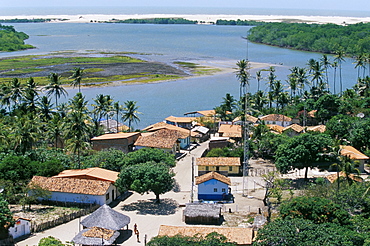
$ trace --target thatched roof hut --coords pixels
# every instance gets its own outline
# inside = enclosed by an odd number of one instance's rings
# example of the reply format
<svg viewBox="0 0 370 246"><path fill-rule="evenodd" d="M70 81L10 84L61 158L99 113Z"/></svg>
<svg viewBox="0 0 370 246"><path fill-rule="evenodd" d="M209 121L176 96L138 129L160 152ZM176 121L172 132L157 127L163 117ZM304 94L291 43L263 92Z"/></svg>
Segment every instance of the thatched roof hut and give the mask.
<svg viewBox="0 0 370 246"><path fill-rule="evenodd" d="M199 204L187 204L183 214L184 216L185 223L190 224L213 224L217 225L222 223L222 219L221 211L222 205L218 204L209 204L201 203Z"/></svg>
<svg viewBox="0 0 370 246"><path fill-rule="evenodd" d="M77 244L88 245L112 245L117 238L121 234L117 231L112 230L96 227L91 227L93 228L88 228L81 231L72 239L72 243L73 242Z"/></svg>
<svg viewBox="0 0 370 246"><path fill-rule="evenodd" d="M98 227L106 229L115 230L120 230L120 229L125 227L126 226L130 223L130 217L129 217L118 212L109 207L108 205L104 204L90 215L81 221L81 224L85 227Z"/></svg>

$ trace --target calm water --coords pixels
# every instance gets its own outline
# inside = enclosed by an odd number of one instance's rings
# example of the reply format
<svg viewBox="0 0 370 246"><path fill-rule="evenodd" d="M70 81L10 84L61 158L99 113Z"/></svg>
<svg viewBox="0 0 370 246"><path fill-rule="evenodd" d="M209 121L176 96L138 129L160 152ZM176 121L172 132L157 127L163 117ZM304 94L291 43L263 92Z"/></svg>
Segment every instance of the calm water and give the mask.
<svg viewBox="0 0 370 246"><path fill-rule="evenodd" d="M248 55L250 61L274 64L283 64L276 67L277 78L285 82L290 67L295 66L303 67L310 58L320 59L321 54L296 51L249 43L244 39L250 27L198 25L151 25L109 24L89 23L85 24L63 23L31 23L29 24L14 24L16 29L27 33L31 36L27 43L34 45L38 49L9 53L0 53L0 57L33 54L42 54L50 52L68 50L124 51L150 53L142 58L170 63L174 61L205 60L210 62L221 61L231 66ZM137 102L143 115L140 116L141 120L137 127L141 128L153 123L160 121L171 115L180 116L189 111L211 109L220 104L226 93L230 93L238 98L238 82L233 73L214 76L202 77L195 77L188 79L154 84L136 85L125 85L116 87L96 88L83 88L84 95L90 100L98 94L110 94L116 100L122 103L127 100L133 100ZM351 61L347 60L343 67L344 87L352 87L356 78L356 71ZM255 91L257 86L252 78L250 90ZM73 96L77 90L70 89L68 95ZM251 72L255 74L255 70Z"/></svg>

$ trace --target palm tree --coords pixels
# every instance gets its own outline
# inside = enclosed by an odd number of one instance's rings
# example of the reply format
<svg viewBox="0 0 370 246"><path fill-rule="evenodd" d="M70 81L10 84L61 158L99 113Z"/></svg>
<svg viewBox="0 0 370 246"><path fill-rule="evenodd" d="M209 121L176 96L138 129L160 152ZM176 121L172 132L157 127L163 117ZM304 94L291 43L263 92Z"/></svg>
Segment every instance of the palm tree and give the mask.
<svg viewBox="0 0 370 246"><path fill-rule="evenodd" d="M260 82L263 78L262 75L261 71L262 73L262 70L260 70L256 72L257 86L257 91L261 90L260 89Z"/></svg>
<svg viewBox="0 0 370 246"><path fill-rule="evenodd" d="M294 67L290 69L291 73L291 74L288 75L288 80L287 80L289 87L291 91L290 95L291 99L296 96L296 92L299 86L298 81L298 73L299 69L298 67Z"/></svg>
<svg viewBox="0 0 370 246"><path fill-rule="evenodd" d="M119 127L118 125L119 121L118 123L119 119L119 115L123 110L123 106L119 104L119 101L115 102L113 104L113 111L115 112L116 118L116 131L119 132Z"/></svg>
<svg viewBox="0 0 370 246"><path fill-rule="evenodd" d="M227 93L225 97L224 96L223 101L221 105L225 111L233 112L233 110L234 110L236 106L236 102L234 101L236 101L232 95L228 93Z"/></svg>
<svg viewBox="0 0 370 246"><path fill-rule="evenodd" d="M262 111L262 110L267 103L268 102L266 97L263 91L257 91L254 96L254 105L258 111Z"/></svg>
<svg viewBox="0 0 370 246"><path fill-rule="evenodd" d="M359 169L355 167L356 165L356 163L347 156L339 156L338 158L339 162L337 163L332 164L331 166L336 167L337 173L337 181L338 186L337 188L339 193L340 185L340 177L339 173L342 172L343 172L346 180L348 184L352 184L353 182L353 180L350 175L354 173L358 174L360 173Z"/></svg>
<svg viewBox="0 0 370 246"><path fill-rule="evenodd" d="M10 87L8 85L4 85L1 87L0 96L0 104L8 108L8 112L10 113L11 101L10 95L11 91Z"/></svg>
<svg viewBox="0 0 370 246"><path fill-rule="evenodd" d="M324 54L321 58L320 60L321 64L325 71L326 82L329 86L328 73L328 68L329 68L331 64L330 65L330 60L326 54Z"/></svg>
<svg viewBox="0 0 370 246"><path fill-rule="evenodd" d="M336 94L336 75L338 64L337 60L336 62L335 60L332 64L333 69L334 67L334 71L333 82L334 94Z"/></svg>
<svg viewBox="0 0 370 246"><path fill-rule="evenodd" d="M249 86L249 81L250 75L249 71L250 67L249 61L244 59L239 61L238 61L236 65L238 66L237 73L236 71L236 76L238 79L240 83L239 98L243 97L241 96L245 94L246 94L246 87Z"/></svg>
<svg viewBox="0 0 370 246"><path fill-rule="evenodd" d="M73 79L74 79L71 83L72 86L74 87L78 86L79 92L80 94L81 90L81 83L82 77L84 73L84 70L79 67L75 67L77 68L74 68L73 73L70 78Z"/></svg>
<svg viewBox="0 0 370 246"><path fill-rule="evenodd" d="M340 88L340 92L341 94L343 90L342 81L342 63L346 60L344 59L345 55L344 51L341 49L339 49L336 53L334 61L336 61L338 63L339 69Z"/></svg>
<svg viewBox="0 0 370 246"><path fill-rule="evenodd" d="M57 107L58 105L58 97L59 99L62 95L64 96L68 95L67 91L63 88L61 83L60 80L61 76L56 73L51 73L48 78L49 78L49 84L44 88L47 92L47 96L55 95L55 103Z"/></svg>
<svg viewBox="0 0 370 246"><path fill-rule="evenodd" d="M313 65L312 63L312 81L316 81L317 82L312 84L316 87L323 87L323 69L321 65L318 61L315 61Z"/></svg>
<svg viewBox="0 0 370 246"><path fill-rule="evenodd" d="M52 111L53 105L50 100L47 96L42 96L38 102L37 103L37 109L38 115L41 120L41 121L46 123L50 121L52 119L53 109Z"/></svg>
<svg viewBox="0 0 370 246"><path fill-rule="evenodd" d="M128 121L128 126L130 131L132 130L131 127L133 122L137 122L141 120L140 119L137 115L142 113L137 111L139 107L137 106L136 105L136 101L127 101L125 102L124 103L124 112L122 116L123 120L124 121Z"/></svg>
<svg viewBox="0 0 370 246"><path fill-rule="evenodd" d="M37 85L32 77L30 77L26 84L26 88L24 90L24 101L29 111L34 112L36 109L36 104L38 97L39 93L37 87Z"/></svg>
<svg viewBox="0 0 370 246"><path fill-rule="evenodd" d="M297 79L298 87L301 88L301 94L300 92L301 96L305 90L305 85L309 85L309 83L307 79L307 76L305 68L299 68L298 71L297 75Z"/></svg>
<svg viewBox="0 0 370 246"><path fill-rule="evenodd" d="M66 147L72 152L78 156L78 166L80 169L80 157L82 150L89 147L88 141L89 141L92 130L91 118L88 113L87 102L84 97L81 93L77 93L69 102L69 107L70 109L67 113L67 117L63 125L64 132L64 136L66 140Z"/></svg>
<svg viewBox="0 0 370 246"><path fill-rule="evenodd" d="M24 91L24 89L21 84L18 78L13 78L12 82L11 82L9 87L10 89L10 98L13 102L15 106L23 99Z"/></svg>
<svg viewBox="0 0 370 246"><path fill-rule="evenodd" d="M357 69L357 79L361 78L360 77L361 69L363 69L363 78L365 77L366 63L366 58L364 54L362 53L360 54L359 55L355 57L356 62L355 63L355 69Z"/></svg>

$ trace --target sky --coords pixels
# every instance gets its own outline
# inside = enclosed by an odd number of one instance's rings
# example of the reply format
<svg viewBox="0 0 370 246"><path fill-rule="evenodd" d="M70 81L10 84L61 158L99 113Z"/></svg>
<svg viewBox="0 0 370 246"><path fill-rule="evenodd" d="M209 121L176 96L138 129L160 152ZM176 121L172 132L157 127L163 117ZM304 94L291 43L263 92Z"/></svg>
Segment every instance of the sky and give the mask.
<svg viewBox="0 0 370 246"><path fill-rule="evenodd" d="M288 9L329 10L337 10L366 11L370 10L370 0L1 0L1 7L56 7L61 6L65 7L82 6L109 6L126 7L145 6L168 7L208 7L231 8L259 8Z"/></svg>

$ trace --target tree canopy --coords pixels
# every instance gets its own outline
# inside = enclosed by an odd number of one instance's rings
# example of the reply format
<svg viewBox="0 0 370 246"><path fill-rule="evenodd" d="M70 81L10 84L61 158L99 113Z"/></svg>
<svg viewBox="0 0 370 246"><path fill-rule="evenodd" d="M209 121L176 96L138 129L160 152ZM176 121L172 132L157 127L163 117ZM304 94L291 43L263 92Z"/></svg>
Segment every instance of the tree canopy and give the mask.
<svg viewBox="0 0 370 246"><path fill-rule="evenodd" d="M226 241L226 237L217 233L214 232L209 234L205 237L197 236L190 237L186 236L177 235L173 237L163 236L158 236L153 238L149 241L147 245L150 246L191 246L228 246L237 245L234 243L228 242Z"/></svg>
<svg viewBox="0 0 370 246"><path fill-rule="evenodd" d="M9 208L9 206L8 202L4 199L2 195L0 193L0 239L2 239L7 238L8 232L8 226L10 226L14 225L13 215L12 214Z"/></svg>
<svg viewBox="0 0 370 246"><path fill-rule="evenodd" d="M33 46L25 44L24 41L25 40L29 38L29 36L23 32L17 32L14 28L13 26L9 26L1 25L0 23L0 51L14 51L27 49L34 48Z"/></svg>
<svg viewBox="0 0 370 246"><path fill-rule="evenodd" d="M122 161L122 165L127 166L136 165L134 164L144 163L152 161L158 163L164 163L168 166L172 167L175 166L175 159L173 155L162 150L151 148L145 148L132 152L128 153Z"/></svg>
<svg viewBox="0 0 370 246"><path fill-rule="evenodd" d="M320 161L325 160L326 155L325 157L324 153L330 152L330 147L332 143L332 139L328 135L324 134L310 133L304 133L290 139L285 143L279 146L276 152L276 166L281 173L285 173L295 168L301 169L306 168L305 177L307 180L308 170L309 167L314 167Z"/></svg>
<svg viewBox="0 0 370 246"><path fill-rule="evenodd" d="M148 192L153 192L156 196L156 202L159 203L160 202L159 195L171 191L174 186L175 182L173 178L175 174L174 174L166 164L162 163L156 163L152 161L152 162L141 163L136 165L127 166L123 166L118 179L116 182L117 186L121 191L132 190L137 192L141 194Z"/></svg>

